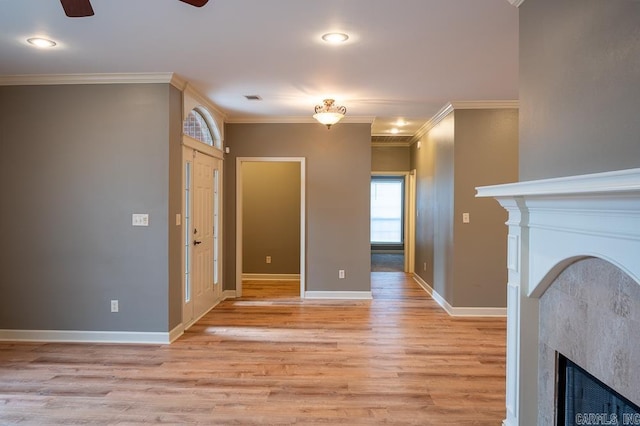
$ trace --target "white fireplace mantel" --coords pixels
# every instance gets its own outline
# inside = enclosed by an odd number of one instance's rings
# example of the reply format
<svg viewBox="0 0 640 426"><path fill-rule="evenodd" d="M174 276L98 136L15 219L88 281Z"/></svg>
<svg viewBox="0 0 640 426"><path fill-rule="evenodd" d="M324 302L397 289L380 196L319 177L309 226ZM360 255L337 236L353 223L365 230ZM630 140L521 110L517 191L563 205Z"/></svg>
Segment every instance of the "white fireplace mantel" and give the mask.
<svg viewBox="0 0 640 426"><path fill-rule="evenodd" d="M640 168L620 171L482 187L477 188L477 197L493 197L509 212L507 265L508 271L507 296L507 413L506 426L537 425L538 329L538 299L562 270L575 261L588 257L602 258L617 266L640 283Z"/></svg>

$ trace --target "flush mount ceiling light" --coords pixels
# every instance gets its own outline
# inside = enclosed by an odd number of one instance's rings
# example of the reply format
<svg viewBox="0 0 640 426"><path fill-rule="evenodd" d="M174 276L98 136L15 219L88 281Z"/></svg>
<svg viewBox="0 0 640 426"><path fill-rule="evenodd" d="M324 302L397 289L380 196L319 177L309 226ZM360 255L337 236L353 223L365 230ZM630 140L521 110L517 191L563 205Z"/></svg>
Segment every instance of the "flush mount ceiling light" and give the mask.
<svg viewBox="0 0 640 426"><path fill-rule="evenodd" d="M340 33L335 32L331 33L327 33L323 35L322 36L322 40L332 44L339 44L344 42L348 40L349 36L344 33Z"/></svg>
<svg viewBox="0 0 640 426"><path fill-rule="evenodd" d="M36 47L43 48L50 48L55 47L57 43L52 40L44 38L38 37L34 37L26 40L28 43Z"/></svg>
<svg viewBox="0 0 640 426"><path fill-rule="evenodd" d="M346 107L340 106L335 105L334 99L326 99L323 101L323 105L316 105L315 108L313 118L322 124L327 126L328 130L333 125L339 122L343 118L346 113Z"/></svg>

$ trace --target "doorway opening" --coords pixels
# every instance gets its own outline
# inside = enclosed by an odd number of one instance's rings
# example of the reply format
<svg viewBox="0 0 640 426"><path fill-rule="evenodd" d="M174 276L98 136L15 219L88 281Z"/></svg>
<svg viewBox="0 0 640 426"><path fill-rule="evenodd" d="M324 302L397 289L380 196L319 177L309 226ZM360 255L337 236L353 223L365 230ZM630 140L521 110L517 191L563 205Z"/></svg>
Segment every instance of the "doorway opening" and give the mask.
<svg viewBox="0 0 640 426"><path fill-rule="evenodd" d="M373 174L371 178L371 224L370 228L371 260L372 272L412 272L413 244L413 208L414 174L406 172L399 173Z"/></svg>
<svg viewBox="0 0 640 426"><path fill-rule="evenodd" d="M239 157L236 164L237 195L236 200L236 297L278 297L287 291L290 297L292 288L296 297L304 297L305 279L305 159L296 157ZM247 294L243 294L246 283Z"/></svg>

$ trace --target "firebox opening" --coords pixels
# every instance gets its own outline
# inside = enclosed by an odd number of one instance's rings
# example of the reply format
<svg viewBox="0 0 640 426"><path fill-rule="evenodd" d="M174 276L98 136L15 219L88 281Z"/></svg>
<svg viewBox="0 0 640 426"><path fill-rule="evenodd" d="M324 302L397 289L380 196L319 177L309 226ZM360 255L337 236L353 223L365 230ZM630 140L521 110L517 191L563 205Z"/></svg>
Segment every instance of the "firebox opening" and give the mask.
<svg viewBox="0 0 640 426"><path fill-rule="evenodd" d="M588 425L640 425L640 408L563 355L558 353L557 423L558 426Z"/></svg>

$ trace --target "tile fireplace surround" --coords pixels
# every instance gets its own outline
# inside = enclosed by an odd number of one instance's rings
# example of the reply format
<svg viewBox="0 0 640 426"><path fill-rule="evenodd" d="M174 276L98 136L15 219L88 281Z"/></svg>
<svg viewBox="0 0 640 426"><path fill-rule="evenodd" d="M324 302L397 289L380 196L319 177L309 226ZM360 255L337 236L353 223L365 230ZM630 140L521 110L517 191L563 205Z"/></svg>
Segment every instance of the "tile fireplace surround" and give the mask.
<svg viewBox="0 0 640 426"><path fill-rule="evenodd" d="M607 262L620 269L636 285L640 285L640 168L619 171L481 187L477 188L477 197L494 197L509 212L507 266L508 270L507 311L507 356L506 413L505 426L529 426L545 424L550 419L543 414L539 416L539 382L541 375L548 374L539 364L540 343L539 338L540 310L540 298L560 274L569 266L583 259L596 258ZM621 337L621 344L639 348L640 331ZM635 378L640 367L636 354L630 361ZM634 319L638 317L638 308L634 308Z"/></svg>

